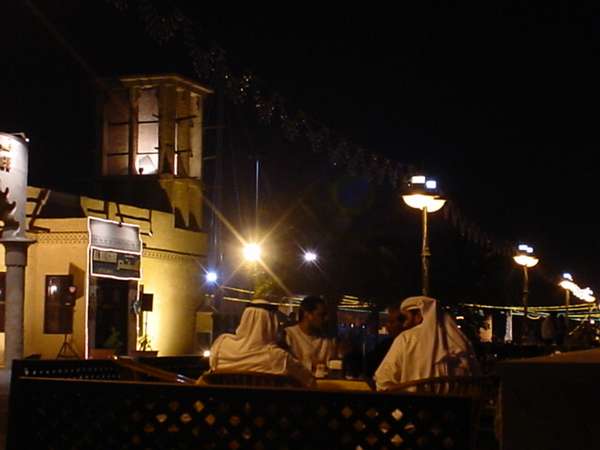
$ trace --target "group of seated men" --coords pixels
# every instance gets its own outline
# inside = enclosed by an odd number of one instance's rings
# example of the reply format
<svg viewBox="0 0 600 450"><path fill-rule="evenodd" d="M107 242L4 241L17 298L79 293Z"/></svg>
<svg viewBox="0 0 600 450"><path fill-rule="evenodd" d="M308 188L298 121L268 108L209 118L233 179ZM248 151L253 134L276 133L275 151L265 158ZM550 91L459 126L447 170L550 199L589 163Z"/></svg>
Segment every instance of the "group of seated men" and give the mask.
<svg viewBox="0 0 600 450"><path fill-rule="evenodd" d="M274 307L264 300L254 300L245 309L235 334L223 334L216 339L211 347L210 366L211 371L240 371L287 375L297 380L303 385L309 387L315 387L315 370L327 364L330 360L342 358L344 350L334 339L324 337L323 333L327 319L326 303L320 297L310 296L304 299L300 306L298 324L280 330ZM441 309L434 298L420 296L410 297L388 309L388 344L375 349L371 357L371 364L376 364L373 380L377 390L389 390L405 382L431 377L472 375L477 373L478 367L471 344L458 327L451 316Z"/></svg>

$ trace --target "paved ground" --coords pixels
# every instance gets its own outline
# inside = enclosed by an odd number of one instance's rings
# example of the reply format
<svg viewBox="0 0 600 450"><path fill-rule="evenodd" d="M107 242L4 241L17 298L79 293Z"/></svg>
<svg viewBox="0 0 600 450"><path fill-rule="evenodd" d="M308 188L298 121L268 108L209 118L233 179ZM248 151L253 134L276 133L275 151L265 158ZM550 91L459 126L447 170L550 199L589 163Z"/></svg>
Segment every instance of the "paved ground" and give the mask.
<svg viewBox="0 0 600 450"><path fill-rule="evenodd" d="M8 414L8 400L9 386L10 374L9 370L0 367L0 450L5 450L6 434L6 425Z"/></svg>
<svg viewBox="0 0 600 450"><path fill-rule="evenodd" d="M6 435L8 412L8 402L9 386L10 374L9 370L0 367L0 450L5 450L6 439Z"/></svg>

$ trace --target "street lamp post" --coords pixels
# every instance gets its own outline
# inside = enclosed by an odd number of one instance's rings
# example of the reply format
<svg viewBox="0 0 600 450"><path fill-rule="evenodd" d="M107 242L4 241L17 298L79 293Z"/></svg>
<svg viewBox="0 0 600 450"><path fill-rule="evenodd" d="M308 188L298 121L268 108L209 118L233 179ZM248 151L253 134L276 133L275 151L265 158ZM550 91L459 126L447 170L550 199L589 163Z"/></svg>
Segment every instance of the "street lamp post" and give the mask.
<svg viewBox="0 0 600 450"><path fill-rule="evenodd" d="M567 332L569 331L569 318L570 296L571 292L576 297L590 304L590 312L596 300L593 294L593 291L588 287L581 289L573 280L573 276L569 273L564 273L562 279L559 284L565 291L566 320Z"/></svg>
<svg viewBox="0 0 600 450"><path fill-rule="evenodd" d="M571 286L574 284L572 276L570 273L563 273L563 278L559 284L565 291L565 320L567 331L568 333L569 323L569 314L570 300Z"/></svg>
<svg viewBox="0 0 600 450"><path fill-rule="evenodd" d="M441 198L438 194L436 181L432 179L428 179L424 176L412 176L408 185L409 193L402 196L404 202L410 207L422 210L422 240L421 257L422 293L425 297L429 295L429 262L431 254L429 246L428 229L428 213L432 213L441 209L447 200Z"/></svg>
<svg viewBox="0 0 600 450"><path fill-rule="evenodd" d="M517 254L513 258L517 264L523 267L524 280L522 297L522 301L524 309L524 316L522 337L522 341L525 342L528 340L528 325L527 321L528 311L528 293L529 295L528 286L529 285L528 278L528 269L534 267L539 261L539 259L533 255L533 248L527 245L519 245Z"/></svg>

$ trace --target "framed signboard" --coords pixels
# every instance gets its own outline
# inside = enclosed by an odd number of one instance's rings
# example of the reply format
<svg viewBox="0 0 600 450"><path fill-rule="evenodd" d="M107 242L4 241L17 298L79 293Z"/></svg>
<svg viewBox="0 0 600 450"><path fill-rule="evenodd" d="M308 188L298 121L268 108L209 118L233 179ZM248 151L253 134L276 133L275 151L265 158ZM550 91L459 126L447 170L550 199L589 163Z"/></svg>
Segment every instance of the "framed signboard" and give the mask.
<svg viewBox="0 0 600 450"><path fill-rule="evenodd" d="M90 217L88 221L90 270L92 276L129 280L137 280L141 278L141 262L142 244L138 226L100 219Z"/></svg>

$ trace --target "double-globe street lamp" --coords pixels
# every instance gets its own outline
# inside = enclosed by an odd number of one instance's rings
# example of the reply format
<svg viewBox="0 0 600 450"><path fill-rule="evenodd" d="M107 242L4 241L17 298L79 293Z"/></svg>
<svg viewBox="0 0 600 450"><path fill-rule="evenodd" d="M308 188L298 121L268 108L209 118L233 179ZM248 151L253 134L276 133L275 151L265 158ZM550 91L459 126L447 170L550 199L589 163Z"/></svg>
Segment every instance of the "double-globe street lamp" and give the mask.
<svg viewBox="0 0 600 450"><path fill-rule="evenodd" d="M528 340L528 325L527 321L528 311L528 269L533 267L538 264L539 260L533 253L533 248L524 244L518 246L517 252L513 257L514 261L519 265L523 267L523 274L524 278L523 287L522 299L524 310L524 316L522 338L524 342Z"/></svg>
<svg viewBox="0 0 600 450"><path fill-rule="evenodd" d="M409 207L422 210L422 246L421 255L422 277L422 293L425 297L429 295L429 259L431 255L428 240L428 213L432 213L441 209L444 205L446 200L440 197L437 186L437 182L422 175L412 176L408 185L408 193L401 196L403 200Z"/></svg>

